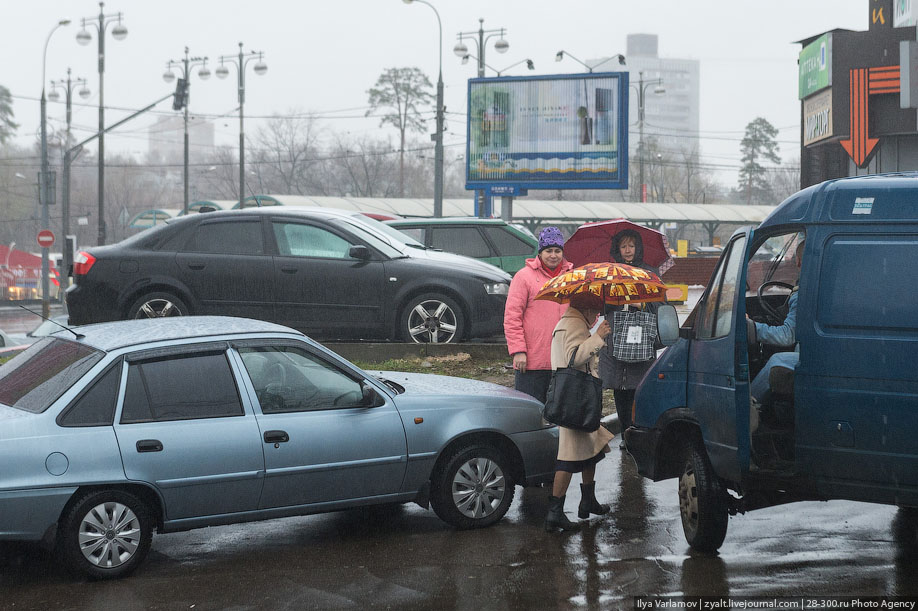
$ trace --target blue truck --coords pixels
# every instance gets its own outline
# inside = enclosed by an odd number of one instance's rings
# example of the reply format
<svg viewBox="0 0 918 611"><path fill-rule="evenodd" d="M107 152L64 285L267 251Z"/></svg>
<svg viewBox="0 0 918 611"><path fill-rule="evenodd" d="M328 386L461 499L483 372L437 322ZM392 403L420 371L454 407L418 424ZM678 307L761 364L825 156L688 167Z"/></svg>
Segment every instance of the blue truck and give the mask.
<svg viewBox="0 0 918 611"><path fill-rule="evenodd" d="M686 541L697 550L714 553L724 541L730 515L795 501L845 499L897 505L911 511L918 505L918 282L918 172L843 178L808 187L787 199L757 227L740 228L733 234L702 297L679 329L661 330L661 340L670 345L644 378L635 396L632 427L623 434L641 475L656 481L677 477L680 509ZM795 352L796 367L772 370L768 401L752 402L749 386L771 355L778 351ZM796 294L794 343L775 347L759 340L754 321L781 326L792 294Z"/></svg>

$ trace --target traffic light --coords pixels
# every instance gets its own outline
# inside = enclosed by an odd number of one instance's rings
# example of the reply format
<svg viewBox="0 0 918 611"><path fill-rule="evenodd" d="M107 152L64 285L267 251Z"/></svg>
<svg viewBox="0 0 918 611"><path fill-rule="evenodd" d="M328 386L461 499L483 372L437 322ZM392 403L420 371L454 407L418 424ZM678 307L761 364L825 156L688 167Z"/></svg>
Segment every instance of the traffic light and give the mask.
<svg viewBox="0 0 918 611"><path fill-rule="evenodd" d="M188 81L184 78L177 79L176 89L174 95L173 106L173 110L180 110L186 106L188 101Z"/></svg>

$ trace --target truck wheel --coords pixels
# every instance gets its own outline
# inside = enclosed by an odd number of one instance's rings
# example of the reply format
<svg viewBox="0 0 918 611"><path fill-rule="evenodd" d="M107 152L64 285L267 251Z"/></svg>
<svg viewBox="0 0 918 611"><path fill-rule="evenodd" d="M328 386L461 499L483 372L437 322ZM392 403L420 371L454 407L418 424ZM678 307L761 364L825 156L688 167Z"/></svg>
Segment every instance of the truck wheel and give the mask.
<svg viewBox="0 0 918 611"><path fill-rule="evenodd" d="M724 541L728 523L728 502L726 489L715 473L701 444L696 442L688 446L683 470L678 483L678 491L681 517L685 537L690 546L699 551L710 553L716 552Z"/></svg>
<svg viewBox="0 0 918 611"><path fill-rule="evenodd" d="M436 514L444 521L460 529L482 528L494 524L506 514L515 495L515 486L506 460L498 450L488 445L475 444L459 448L438 467L432 476L430 501Z"/></svg>
<svg viewBox="0 0 918 611"><path fill-rule="evenodd" d="M182 300L172 294L164 292L155 292L143 296L136 301L134 303L129 310L128 319L140 319L175 316L185 316L189 314L190 310Z"/></svg>
<svg viewBox="0 0 918 611"><path fill-rule="evenodd" d="M424 294L410 300L404 308L400 317L400 333L404 341L418 343L457 343L462 339L465 333L465 318L461 307L451 298L438 294Z"/></svg>
<svg viewBox="0 0 918 611"><path fill-rule="evenodd" d="M59 544L70 569L96 579L110 579L123 577L131 572L143 561L151 546L153 522L152 514L144 502L132 494L117 490L91 492L79 499L62 519Z"/></svg>

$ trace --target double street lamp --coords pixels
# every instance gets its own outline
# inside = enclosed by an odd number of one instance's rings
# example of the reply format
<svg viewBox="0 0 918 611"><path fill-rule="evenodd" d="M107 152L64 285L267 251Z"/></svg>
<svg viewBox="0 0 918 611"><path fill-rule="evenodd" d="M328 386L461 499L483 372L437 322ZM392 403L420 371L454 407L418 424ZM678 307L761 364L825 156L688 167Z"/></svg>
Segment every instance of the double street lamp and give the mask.
<svg viewBox="0 0 918 611"><path fill-rule="evenodd" d="M591 66L564 50L559 50L556 54L555 61L559 62L563 60L565 56L569 57L587 68L589 73L592 73L594 69L614 59L618 60L619 65L625 65L626 61L625 56L621 54L617 54L613 56L604 59Z"/></svg>
<svg viewBox="0 0 918 611"><path fill-rule="evenodd" d="M457 34L458 40L452 51L466 63L469 56L477 59L477 75L480 79L485 76L487 42L492 38L499 36L498 40L494 42L494 49L500 54L506 53L509 49L509 42L504 38L506 31L505 27L485 30L483 26L484 18L479 18L479 29L475 31L461 32ZM478 191L476 195L477 207L480 216L489 216L491 207L490 203L484 191ZM477 54L470 53L468 46L463 42L467 39L475 44ZM500 72L495 70L500 77Z"/></svg>
<svg viewBox="0 0 918 611"><path fill-rule="evenodd" d="M104 10L104 2L99 2L100 14L96 17L82 18L82 28L76 37L78 43L87 46L93 37L86 26L90 25L96 29L98 45L99 101L98 154L98 236L97 241L98 245L104 245L106 240L106 229L104 211L104 71L105 31L108 25L117 22L112 29L112 36L117 40L122 40L127 36L128 30L122 23L123 16L121 12L105 15Z"/></svg>
<svg viewBox="0 0 918 611"><path fill-rule="evenodd" d="M181 71L181 77L184 81L184 99L182 100L184 113L184 158L183 171L184 190L183 213L188 214L189 198L189 132L188 128L189 116L188 104L190 97L190 69L196 66L201 66L198 71L198 75L201 80L208 80L211 74L207 66L208 57L189 57L189 50L187 45L184 50L184 59L179 61L171 60L167 63L167 68L162 76L165 82L172 83L176 78L171 68L178 67Z"/></svg>
<svg viewBox="0 0 918 611"><path fill-rule="evenodd" d="M252 60L258 60L253 69L258 76L267 73L267 66L263 60L264 53L254 51L243 53L243 43L240 41L238 56L228 55L220 56L220 64L215 71L217 77L224 80L229 74L229 70L225 64L231 64L236 67L238 79L238 94L240 123L239 146L239 206L241 209L245 194L245 172L244 149L244 112L243 108L245 96L245 68Z"/></svg>
<svg viewBox="0 0 918 611"><path fill-rule="evenodd" d="M90 94L86 79L80 78L75 80L71 78L71 69L67 68L67 78L51 82L53 88L49 94L49 99L56 102L61 98L57 87L63 88L65 96L66 114L66 138L62 147L65 152L66 161L64 164L62 214L62 228L61 239L63 258L61 279L66 283L69 269L72 264L73 252L68 248L67 237L70 233L70 192L69 188L70 174L70 159L72 108L72 95L75 87L79 86L78 95L85 100Z"/></svg>
<svg viewBox="0 0 918 611"><path fill-rule="evenodd" d="M49 165L47 141L47 104L45 91L47 50L52 35L59 28L70 24L70 19L61 19L50 31L45 42L42 61L42 88L40 102L41 171L40 175L39 186L42 227L43 232L49 230L49 212L50 194ZM42 316L46 318L50 316L50 284L49 245L42 245L42 275L41 279L42 297Z"/></svg>
<svg viewBox="0 0 918 611"><path fill-rule="evenodd" d="M438 22L439 38L438 48L439 56L439 66L436 101L436 126L435 133L432 137L435 143L435 172L433 217L442 217L443 205L444 160L443 143L444 116L442 66L442 23L438 12L434 6L425 0L403 0L407 5L416 2L427 5L434 11Z"/></svg>
<svg viewBox="0 0 918 611"><path fill-rule="evenodd" d="M499 70L494 68L490 65L484 64L485 67L489 68L495 72L497 77L499 77L508 70L524 63L526 63L529 70L535 70L533 60L526 58ZM462 62L463 64L467 63L469 58L475 59L477 62L478 58L474 55L470 53L462 57Z"/></svg>

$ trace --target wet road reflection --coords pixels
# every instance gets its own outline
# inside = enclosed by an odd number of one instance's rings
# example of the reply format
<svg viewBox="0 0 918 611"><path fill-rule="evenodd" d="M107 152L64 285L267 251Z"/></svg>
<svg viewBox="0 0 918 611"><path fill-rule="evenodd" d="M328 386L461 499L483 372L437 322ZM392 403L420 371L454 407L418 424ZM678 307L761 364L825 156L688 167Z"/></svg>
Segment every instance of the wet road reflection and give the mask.
<svg viewBox="0 0 918 611"><path fill-rule="evenodd" d="M633 608L634 595L806 596L811 595L918 595L918 516L896 508L848 502L800 503L767 509L732 518L725 543L718 556L691 554L682 536L674 480L652 483L639 477L631 460L616 449L597 467L597 497L614 505L610 515L592 518L580 532L567 535L542 531L548 490L520 490L507 517L494 527L476 531L453 531L430 512L413 505L360 510L155 536L149 559L133 576L118 582L85 582L62 572L52 555L36 546L0 543L0 599L4 608L27 609L365 609L369 608L489 610ZM580 496L576 476L566 503L569 516L574 519Z"/></svg>

